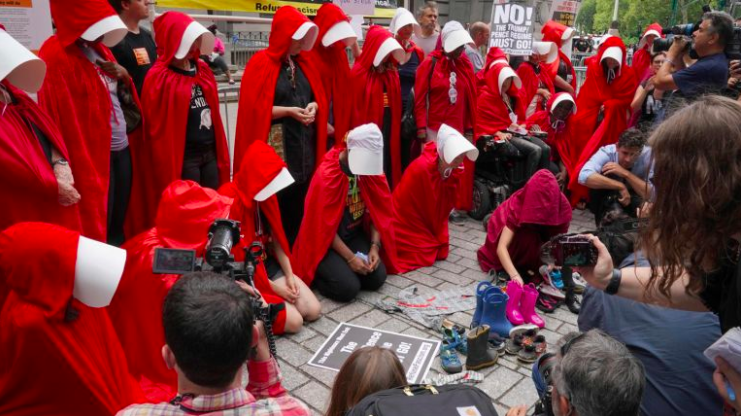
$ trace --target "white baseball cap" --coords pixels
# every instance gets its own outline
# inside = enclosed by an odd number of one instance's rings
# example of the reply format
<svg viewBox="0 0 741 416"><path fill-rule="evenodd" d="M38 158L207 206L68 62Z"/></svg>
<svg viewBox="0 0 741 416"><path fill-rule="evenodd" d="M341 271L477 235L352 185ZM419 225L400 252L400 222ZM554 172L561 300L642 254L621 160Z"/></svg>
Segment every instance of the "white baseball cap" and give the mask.
<svg viewBox="0 0 741 416"><path fill-rule="evenodd" d="M576 114L577 110L576 104L571 94L567 93L562 93L557 96L554 100L551 106L550 111L554 111L557 106L562 103L567 101L572 103L573 105L572 110L572 114Z"/></svg>
<svg viewBox="0 0 741 416"><path fill-rule="evenodd" d="M550 63L554 61L558 56L558 48L555 43L551 42L533 41L532 46L532 53L540 55L547 55L546 63Z"/></svg>
<svg viewBox="0 0 741 416"><path fill-rule="evenodd" d="M401 28L411 24L415 26L419 26L419 24L412 13L405 8L401 7L396 9L396 11L394 16L391 21L389 27L389 29L395 36Z"/></svg>
<svg viewBox="0 0 741 416"><path fill-rule="evenodd" d="M349 168L352 173L356 175L365 175L369 176L380 175L384 174L383 165L383 134L375 123L370 123L357 127L349 132L347 137L348 159Z"/></svg>
<svg viewBox="0 0 741 416"><path fill-rule="evenodd" d="M302 50L307 51L312 49L316 40L318 36L318 27L314 23L306 21L293 33L292 38L294 40L301 40L302 46Z"/></svg>
<svg viewBox="0 0 741 416"><path fill-rule="evenodd" d="M38 91L42 85L45 76L46 68L45 62L40 59L18 42L4 30L0 28L0 81L7 78L10 83L16 87L29 92L33 93Z"/></svg>
<svg viewBox="0 0 741 416"><path fill-rule="evenodd" d="M607 58L611 58L617 61L620 66L622 66L623 54L621 48L617 46L611 46L606 49L603 53L602 58L601 56L600 63L601 63Z"/></svg>
<svg viewBox="0 0 741 416"><path fill-rule="evenodd" d="M175 54L175 59L184 59L188 54L192 46L200 36L202 40L200 47L200 53L203 55L207 55L211 54L214 48L215 40L215 36L205 27L196 21L192 21L187 27L182 36L180 44Z"/></svg>
<svg viewBox="0 0 741 416"><path fill-rule="evenodd" d="M505 81L509 78L513 78L512 81L517 88L521 88L522 84L521 80L514 70L511 67L507 66L500 71L498 78L498 85L501 96L506 92L502 91L502 87Z"/></svg>
<svg viewBox="0 0 741 416"><path fill-rule="evenodd" d="M294 183L295 180L290 173L287 168L283 167L279 173L268 185L255 195L254 199L259 202L263 202L264 201L276 193Z"/></svg>
<svg viewBox="0 0 741 416"><path fill-rule="evenodd" d="M458 21L448 21L442 29L442 41L444 50L446 53L450 53L455 50L464 45L473 44L474 42L467 30L466 31Z"/></svg>
<svg viewBox="0 0 741 416"><path fill-rule="evenodd" d="M122 277L126 260L126 250L80 236L75 267L75 278L73 290L73 296L86 305L97 308L109 306Z"/></svg>
<svg viewBox="0 0 741 416"><path fill-rule="evenodd" d="M398 41L391 37L389 37L382 43L375 55L373 62L373 66L379 66L388 55L392 54L394 58L397 62L403 62L405 55L404 49L401 46Z"/></svg>
<svg viewBox="0 0 741 416"><path fill-rule="evenodd" d="M469 160L474 161L478 158L479 152L477 148L455 129L443 123L438 130L437 139L437 150L439 155L446 163L450 163L456 158L464 153Z"/></svg>
<svg viewBox="0 0 741 416"><path fill-rule="evenodd" d="M322 45L327 47L339 41L343 41L347 45L353 40L357 38L357 35L353 29L349 22L343 20L332 26L322 38Z"/></svg>
<svg viewBox="0 0 741 416"><path fill-rule="evenodd" d="M92 42L103 36L102 43L108 47L112 47L118 44L125 37L128 32L128 29L118 15L111 15L91 25L81 36L82 39Z"/></svg>

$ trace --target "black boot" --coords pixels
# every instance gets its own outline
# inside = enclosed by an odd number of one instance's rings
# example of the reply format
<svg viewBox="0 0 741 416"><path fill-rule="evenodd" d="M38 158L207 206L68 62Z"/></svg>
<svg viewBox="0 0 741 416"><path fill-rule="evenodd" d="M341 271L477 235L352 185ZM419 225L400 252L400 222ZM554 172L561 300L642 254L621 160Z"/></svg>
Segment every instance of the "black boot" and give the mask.
<svg viewBox="0 0 741 416"><path fill-rule="evenodd" d="M577 301L575 293L575 285L572 276L573 271L572 271L571 267L563 267L561 273L562 271L562 279L564 284L565 298L565 303L567 307L572 313L576 314L580 314L580 303Z"/></svg>
<svg viewBox="0 0 741 416"><path fill-rule="evenodd" d="M468 348L468 353L466 361L466 369L471 370L477 370L492 366L497 362L498 356L496 351L490 352L488 347L489 329L489 325L482 325L470 330L467 336Z"/></svg>

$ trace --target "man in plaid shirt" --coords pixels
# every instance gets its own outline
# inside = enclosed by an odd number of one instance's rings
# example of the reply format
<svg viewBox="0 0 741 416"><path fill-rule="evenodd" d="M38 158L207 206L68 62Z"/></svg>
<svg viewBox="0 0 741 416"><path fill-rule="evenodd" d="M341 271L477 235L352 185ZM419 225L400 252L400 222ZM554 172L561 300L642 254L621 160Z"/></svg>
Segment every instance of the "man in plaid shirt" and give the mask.
<svg viewBox="0 0 741 416"><path fill-rule="evenodd" d="M276 416L310 416L310 410L300 401L289 396L281 384L281 375L276 360L270 354L262 322L254 322L249 295L230 279L212 272L196 272L181 277L172 287L166 298L163 309L163 322L166 344L163 348L163 357L168 366L178 373L178 396L167 403L132 405L119 412L116 416L167 416L190 415L212 416L241 415ZM245 360L247 362L248 382L246 389L241 386ZM253 355L248 360L248 355L254 347Z"/></svg>

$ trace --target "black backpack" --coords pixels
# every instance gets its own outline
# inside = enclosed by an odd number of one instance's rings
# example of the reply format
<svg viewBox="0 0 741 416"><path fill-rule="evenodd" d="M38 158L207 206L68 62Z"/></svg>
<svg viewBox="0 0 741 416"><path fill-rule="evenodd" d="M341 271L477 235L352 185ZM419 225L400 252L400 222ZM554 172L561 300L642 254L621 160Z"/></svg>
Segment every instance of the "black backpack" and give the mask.
<svg viewBox="0 0 741 416"><path fill-rule="evenodd" d="M498 416L489 396L478 388L468 385L456 385L434 386L416 384L377 392L365 398L347 412L346 416L408 416L413 415L438 416Z"/></svg>

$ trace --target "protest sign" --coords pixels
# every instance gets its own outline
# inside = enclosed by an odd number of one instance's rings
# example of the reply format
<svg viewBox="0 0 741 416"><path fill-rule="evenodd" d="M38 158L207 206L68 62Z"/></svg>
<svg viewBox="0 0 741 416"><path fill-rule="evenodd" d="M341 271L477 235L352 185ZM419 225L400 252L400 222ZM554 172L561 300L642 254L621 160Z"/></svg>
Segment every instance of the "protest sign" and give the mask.
<svg viewBox="0 0 741 416"><path fill-rule="evenodd" d="M518 4L504 3L494 4L492 8L490 47L499 47L507 53L515 56L519 55L524 56L530 55L532 49L533 35L533 7Z"/></svg>
<svg viewBox="0 0 741 416"><path fill-rule="evenodd" d="M570 27L574 27L577 14L581 4L581 0L554 0L551 9L551 19L555 21Z"/></svg>
<svg viewBox="0 0 741 416"><path fill-rule="evenodd" d="M38 52L43 42L53 34L49 2L48 0L0 0L0 22L5 26L8 33L16 40L31 51Z"/></svg>
<svg viewBox="0 0 741 416"><path fill-rule="evenodd" d="M370 16L374 14L375 10L375 0L333 0L334 4L342 8L344 12L348 15L358 15L363 16L367 15Z"/></svg>

